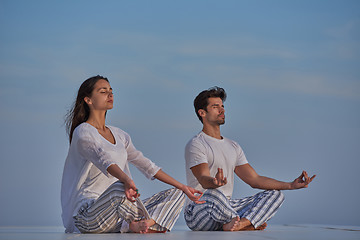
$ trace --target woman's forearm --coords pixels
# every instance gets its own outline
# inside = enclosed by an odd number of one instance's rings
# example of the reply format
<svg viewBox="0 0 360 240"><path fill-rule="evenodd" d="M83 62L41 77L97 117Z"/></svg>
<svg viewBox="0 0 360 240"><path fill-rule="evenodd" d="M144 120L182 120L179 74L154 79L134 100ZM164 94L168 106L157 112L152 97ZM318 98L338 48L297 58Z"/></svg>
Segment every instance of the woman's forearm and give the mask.
<svg viewBox="0 0 360 240"><path fill-rule="evenodd" d="M115 164L111 164L107 169L107 170L111 175L115 177L120 181L124 183L127 183L132 180L127 174L123 172L119 166Z"/></svg>
<svg viewBox="0 0 360 240"><path fill-rule="evenodd" d="M173 186L181 190L185 189L184 188L184 184L181 183L176 180L170 176L160 169L154 176L157 179L163 182Z"/></svg>

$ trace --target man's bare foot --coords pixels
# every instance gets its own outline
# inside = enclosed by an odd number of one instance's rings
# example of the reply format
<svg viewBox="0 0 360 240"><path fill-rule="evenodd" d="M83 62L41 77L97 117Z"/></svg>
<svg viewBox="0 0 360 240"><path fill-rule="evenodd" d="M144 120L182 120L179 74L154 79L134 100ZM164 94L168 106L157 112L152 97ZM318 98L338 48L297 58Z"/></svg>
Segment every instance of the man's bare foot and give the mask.
<svg viewBox="0 0 360 240"><path fill-rule="evenodd" d="M267 223L266 222L264 223L255 229L256 230L265 230L267 226Z"/></svg>
<svg viewBox="0 0 360 240"><path fill-rule="evenodd" d="M141 220L139 221L134 221L129 224L129 228L131 232L136 233L147 233L149 228L152 224L151 224L153 220Z"/></svg>
<svg viewBox="0 0 360 240"><path fill-rule="evenodd" d="M240 220L239 216L236 217L231 220L232 221L223 225L223 230L226 231L237 231L236 228L237 230L240 226Z"/></svg>

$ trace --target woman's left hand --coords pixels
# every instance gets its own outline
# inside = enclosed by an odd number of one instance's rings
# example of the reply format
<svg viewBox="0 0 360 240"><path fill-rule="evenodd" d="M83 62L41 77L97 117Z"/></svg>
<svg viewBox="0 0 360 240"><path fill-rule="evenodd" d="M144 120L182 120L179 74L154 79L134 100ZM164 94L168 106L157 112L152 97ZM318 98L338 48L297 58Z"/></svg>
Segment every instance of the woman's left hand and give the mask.
<svg viewBox="0 0 360 240"><path fill-rule="evenodd" d="M199 201L203 194L202 192L185 185L184 185L183 189L182 189L184 193L188 196L188 198L198 204L201 204L206 202L204 201Z"/></svg>

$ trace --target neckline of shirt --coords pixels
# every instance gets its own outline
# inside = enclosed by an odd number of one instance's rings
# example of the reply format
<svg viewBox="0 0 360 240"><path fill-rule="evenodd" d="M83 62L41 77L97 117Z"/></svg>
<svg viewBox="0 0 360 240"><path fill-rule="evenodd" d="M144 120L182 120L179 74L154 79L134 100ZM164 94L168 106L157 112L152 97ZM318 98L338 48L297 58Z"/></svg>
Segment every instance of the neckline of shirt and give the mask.
<svg viewBox="0 0 360 240"><path fill-rule="evenodd" d="M222 138L223 139L218 139L206 134L205 132L201 131L200 134L202 134L202 135L210 140L218 142L224 142L225 138L226 137L221 136Z"/></svg>
<svg viewBox="0 0 360 240"><path fill-rule="evenodd" d="M83 122L88 125L96 131L96 132L104 141L113 146L116 146L118 142L118 140L117 140L115 135L111 128L111 126L105 125L105 127L107 127L110 131L114 138L115 142L115 144L114 144L109 141L104 137L100 134L96 128L90 124L86 122Z"/></svg>

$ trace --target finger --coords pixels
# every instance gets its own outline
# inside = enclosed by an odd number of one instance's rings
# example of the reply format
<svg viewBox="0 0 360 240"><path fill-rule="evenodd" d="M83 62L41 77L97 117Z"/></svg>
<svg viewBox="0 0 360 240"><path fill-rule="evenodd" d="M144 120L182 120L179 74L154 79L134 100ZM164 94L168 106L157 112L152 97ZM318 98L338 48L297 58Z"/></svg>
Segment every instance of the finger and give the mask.
<svg viewBox="0 0 360 240"><path fill-rule="evenodd" d="M307 186L308 184L312 182L312 181L315 177L317 175L313 175L310 179L309 177L305 183L307 188Z"/></svg>
<svg viewBox="0 0 360 240"><path fill-rule="evenodd" d="M309 181L309 178L306 173L304 173L303 180L303 181L306 185Z"/></svg>
<svg viewBox="0 0 360 240"><path fill-rule="evenodd" d="M218 179L217 178L213 178L213 181L214 185L219 185Z"/></svg>
<svg viewBox="0 0 360 240"><path fill-rule="evenodd" d="M217 172L215 175L216 178L218 178L220 173L219 174L219 169L218 167Z"/></svg>
<svg viewBox="0 0 360 240"><path fill-rule="evenodd" d="M135 189L136 193L135 198L140 197L140 194L138 189L137 188Z"/></svg>
<svg viewBox="0 0 360 240"><path fill-rule="evenodd" d="M199 194L195 196L198 197L200 199L203 195L204 194L200 191L196 191L195 194Z"/></svg>
<svg viewBox="0 0 360 240"><path fill-rule="evenodd" d="M129 201L134 202L135 201L131 194L129 192L125 192L126 196Z"/></svg>
<svg viewBox="0 0 360 240"><path fill-rule="evenodd" d="M136 198L140 196L141 195L137 193L139 192L134 190L135 189L131 189L129 190L130 194L130 195L132 199Z"/></svg>
<svg viewBox="0 0 360 240"><path fill-rule="evenodd" d="M125 192L126 198L129 199L130 197L129 193L126 191Z"/></svg>
<svg viewBox="0 0 360 240"><path fill-rule="evenodd" d="M218 168L218 179L221 181L223 178L223 170L220 168Z"/></svg>
<svg viewBox="0 0 360 240"><path fill-rule="evenodd" d="M205 200L201 200L199 199L203 196L199 196L199 198L194 200L193 201L197 204L202 204L206 202Z"/></svg>
<svg viewBox="0 0 360 240"><path fill-rule="evenodd" d="M204 193L198 190L195 190L195 193L197 193L201 195L202 197L203 194Z"/></svg>
<svg viewBox="0 0 360 240"><path fill-rule="evenodd" d="M129 191L129 195L134 196L136 196L136 191L132 190L134 189L129 189L128 193Z"/></svg>
<svg viewBox="0 0 360 240"><path fill-rule="evenodd" d="M219 182L219 186L223 186L224 184L223 180L220 180Z"/></svg>
<svg viewBox="0 0 360 240"><path fill-rule="evenodd" d="M190 200L196 202L194 201L198 201L201 197L200 195L196 195L192 193L185 193Z"/></svg>
<svg viewBox="0 0 360 240"><path fill-rule="evenodd" d="M316 176L317 175L313 175L310 179L311 182Z"/></svg>
<svg viewBox="0 0 360 240"><path fill-rule="evenodd" d="M195 198L191 199L191 200L196 203L201 202L203 202L199 200L201 199L197 198Z"/></svg>
<svg viewBox="0 0 360 240"><path fill-rule="evenodd" d="M307 172L305 171L303 171L304 178L307 179L309 178Z"/></svg>

